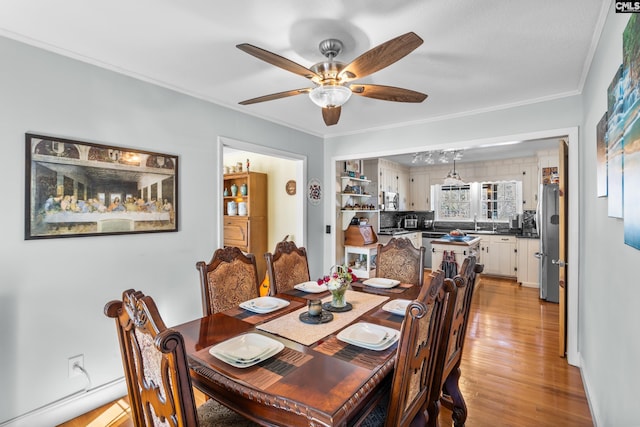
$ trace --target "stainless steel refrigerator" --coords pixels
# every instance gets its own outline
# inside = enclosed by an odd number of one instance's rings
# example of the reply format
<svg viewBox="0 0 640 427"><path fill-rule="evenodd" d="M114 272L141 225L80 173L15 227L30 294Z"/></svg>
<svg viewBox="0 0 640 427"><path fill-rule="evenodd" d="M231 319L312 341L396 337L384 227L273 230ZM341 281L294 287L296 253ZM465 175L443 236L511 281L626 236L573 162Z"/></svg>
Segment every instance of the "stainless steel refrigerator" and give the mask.
<svg viewBox="0 0 640 427"><path fill-rule="evenodd" d="M540 298L552 302L559 303L559 268L556 263L559 258L559 191L558 184L545 184L540 187L538 202L537 217L537 225L540 238L540 251L536 255L539 259Z"/></svg>

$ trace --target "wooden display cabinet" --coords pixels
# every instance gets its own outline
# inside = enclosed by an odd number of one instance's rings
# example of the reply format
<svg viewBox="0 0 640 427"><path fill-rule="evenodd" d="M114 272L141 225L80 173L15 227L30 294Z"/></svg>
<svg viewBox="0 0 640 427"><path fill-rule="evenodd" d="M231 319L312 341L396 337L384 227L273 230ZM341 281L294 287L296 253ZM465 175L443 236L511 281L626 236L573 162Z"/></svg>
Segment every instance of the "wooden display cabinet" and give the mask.
<svg viewBox="0 0 640 427"><path fill-rule="evenodd" d="M225 188L228 195L223 197L224 233L224 246L235 246L245 252L255 254L259 282L264 278L266 267L264 255L268 250L267 246L268 242L267 175L259 172L245 172L241 173L224 174L223 195ZM228 203L234 201L238 207L242 203L246 203L246 215L229 215ZM237 194L233 197L231 189L234 183L237 187ZM247 194L243 195L241 191L243 184L247 187ZM240 208L235 211L240 213Z"/></svg>

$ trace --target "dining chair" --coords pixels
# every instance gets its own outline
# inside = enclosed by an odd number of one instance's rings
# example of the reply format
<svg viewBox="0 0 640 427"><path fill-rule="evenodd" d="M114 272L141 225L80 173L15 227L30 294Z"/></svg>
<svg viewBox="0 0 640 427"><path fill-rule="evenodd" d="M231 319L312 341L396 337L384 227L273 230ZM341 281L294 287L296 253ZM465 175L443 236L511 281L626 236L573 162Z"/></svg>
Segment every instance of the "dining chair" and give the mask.
<svg viewBox="0 0 640 427"><path fill-rule="evenodd" d="M180 427L229 425L238 426L256 426L258 425L222 405L212 398L196 409L182 334L166 327L152 298L133 288L123 292L121 301L115 300L106 304L104 310L106 317L115 318L131 409L131 416L135 426L163 426Z"/></svg>
<svg viewBox="0 0 640 427"><path fill-rule="evenodd" d="M425 247L416 248L409 239L403 238L392 238L386 245L378 244L377 248L376 265L376 277L380 277L398 280L403 283L417 284L418 286L422 286L424 282Z"/></svg>
<svg viewBox="0 0 640 427"><path fill-rule="evenodd" d="M200 274L203 314L205 316L232 308L237 306L242 302L255 298L259 296L259 286L255 255L243 253L239 248L230 246L216 250L208 264L203 261L196 262L196 267Z"/></svg>
<svg viewBox="0 0 640 427"><path fill-rule="evenodd" d="M439 395L440 388L433 387L434 374L439 370L436 365L439 345L446 325L445 319L452 310L451 302L455 297L455 287L451 279L445 279L443 271L435 271L430 274L430 284L422 288L418 297L408 305L404 321L402 324L391 386L388 392L367 416L360 425L366 427L382 426L386 427L425 426L427 422L427 404L432 398L433 394Z"/></svg>
<svg viewBox="0 0 640 427"><path fill-rule="evenodd" d="M269 295L273 295L290 290L297 284L310 281L310 276L307 257L307 253L305 247L297 247L294 241L282 241L277 243L273 254L268 252L265 255L270 284Z"/></svg>
<svg viewBox="0 0 640 427"><path fill-rule="evenodd" d="M454 277L453 281L457 289L448 336L443 337L441 348L440 360L438 364L441 368L441 372L436 372L435 384L439 382L438 388L442 393L433 394L428 406L429 420L429 426L436 426L440 403L452 411L452 417L455 427L461 427L465 425L467 414L467 408L462 394L459 387L459 381L461 374L460 366L469 318L470 309L477 277L483 270L483 264L477 264L476 256L468 256L464 260L459 274Z"/></svg>

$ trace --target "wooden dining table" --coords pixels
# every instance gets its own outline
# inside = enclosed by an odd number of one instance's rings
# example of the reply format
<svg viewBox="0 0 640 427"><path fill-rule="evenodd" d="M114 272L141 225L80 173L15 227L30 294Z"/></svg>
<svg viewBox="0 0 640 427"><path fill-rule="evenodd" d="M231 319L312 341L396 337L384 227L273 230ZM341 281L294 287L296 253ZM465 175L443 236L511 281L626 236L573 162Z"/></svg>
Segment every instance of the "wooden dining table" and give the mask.
<svg viewBox="0 0 640 427"><path fill-rule="evenodd" d="M382 351L371 350L343 342L336 337L340 331L351 324L362 321L400 330L404 317L384 311L382 305L394 298L415 299L419 291L416 285L402 284L390 289L374 288L355 281L346 296L353 309L346 312L334 312L332 321L322 324L307 324L299 320L299 315L307 311L307 300L321 298L325 301L331 301L330 293L306 293L295 289L275 296L288 301L290 305L270 313L258 314L238 307L172 327L183 335L193 383L199 390L230 408L263 425L292 426L345 426L354 424L365 416L389 388L396 354L397 343ZM208 352L212 346L246 333L258 333L281 342L285 348L277 354L253 366L238 368L220 360Z"/></svg>

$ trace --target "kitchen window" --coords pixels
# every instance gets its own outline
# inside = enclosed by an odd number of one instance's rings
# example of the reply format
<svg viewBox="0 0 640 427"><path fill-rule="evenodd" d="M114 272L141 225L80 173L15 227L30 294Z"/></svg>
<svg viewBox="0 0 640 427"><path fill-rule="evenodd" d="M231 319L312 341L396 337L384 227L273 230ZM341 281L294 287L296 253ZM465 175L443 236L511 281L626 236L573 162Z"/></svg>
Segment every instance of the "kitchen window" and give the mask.
<svg viewBox="0 0 640 427"><path fill-rule="evenodd" d="M470 185L464 185L460 186L441 186L438 192L439 197L437 197L439 218L445 220L457 220L469 218L471 215L472 206L471 195L471 189Z"/></svg>
<svg viewBox="0 0 640 427"><path fill-rule="evenodd" d="M522 213L522 181L502 181L500 182L477 182L454 186L446 185L431 185L431 192L432 208L435 212L435 220L444 221L470 221L475 217L483 221L496 221L507 222L510 216L517 213Z"/></svg>

